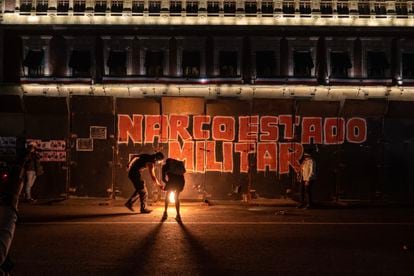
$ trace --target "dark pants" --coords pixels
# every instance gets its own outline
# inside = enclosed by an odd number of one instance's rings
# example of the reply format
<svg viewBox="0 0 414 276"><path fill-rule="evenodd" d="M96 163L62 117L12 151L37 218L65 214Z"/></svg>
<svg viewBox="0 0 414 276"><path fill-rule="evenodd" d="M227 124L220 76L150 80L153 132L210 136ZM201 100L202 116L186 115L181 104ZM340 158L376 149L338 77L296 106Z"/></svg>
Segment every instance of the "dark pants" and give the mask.
<svg viewBox="0 0 414 276"><path fill-rule="evenodd" d="M128 200L127 203L131 204L131 205L135 203L138 199L139 198L140 199L141 209L142 210L146 209L146 207L148 195L146 187L144 181L141 180L141 176L139 175L135 175L131 176L131 174L129 177L132 182L134 186L135 190Z"/></svg>
<svg viewBox="0 0 414 276"><path fill-rule="evenodd" d="M308 185L306 186L305 187L304 181L302 181L300 190L301 198L301 204L304 205L307 203L307 205L311 206L313 204L312 199L312 188L314 184L314 180L310 180Z"/></svg>

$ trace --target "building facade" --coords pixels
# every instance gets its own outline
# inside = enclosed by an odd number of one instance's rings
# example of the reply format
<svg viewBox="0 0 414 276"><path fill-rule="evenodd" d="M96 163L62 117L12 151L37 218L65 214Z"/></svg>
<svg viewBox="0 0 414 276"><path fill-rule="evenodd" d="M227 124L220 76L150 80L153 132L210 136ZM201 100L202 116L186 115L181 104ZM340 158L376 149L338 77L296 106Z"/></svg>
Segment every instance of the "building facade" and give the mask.
<svg viewBox="0 0 414 276"><path fill-rule="evenodd" d="M409 168L413 163L409 158L414 149L412 138L414 96L414 40L413 35L414 15L412 1L164 1L3 0L0 33L3 42L0 47L1 119L0 136L39 140L50 155L44 157L50 169L43 179L44 185L37 193L46 196L71 193L91 196L126 195L130 192L124 167L131 153L160 149L170 156L185 160L188 172L186 194L190 197L209 196L216 198L226 198L240 187L243 191L252 190L264 197L287 196L286 191L297 189L296 174L303 151L312 151L319 165L316 198L322 200L345 198L370 199L408 199L414 197L414 189Z"/></svg>

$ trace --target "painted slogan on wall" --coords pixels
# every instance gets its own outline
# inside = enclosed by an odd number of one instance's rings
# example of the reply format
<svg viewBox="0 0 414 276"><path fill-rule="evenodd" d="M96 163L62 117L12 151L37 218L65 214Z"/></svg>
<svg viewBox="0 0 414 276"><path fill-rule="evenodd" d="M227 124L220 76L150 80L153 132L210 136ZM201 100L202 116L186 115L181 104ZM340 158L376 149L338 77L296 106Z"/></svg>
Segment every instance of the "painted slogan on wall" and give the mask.
<svg viewBox="0 0 414 276"><path fill-rule="evenodd" d="M288 174L291 167L298 170L305 145L315 144L334 145L346 143L364 143L367 138L367 124L365 118L355 117L351 118L331 117L327 118L319 117L305 117L288 115L268 116L220 116L198 115L166 115L118 114L118 144L142 144L163 143L168 144L168 156L174 158L185 161L186 167L189 172L202 173L210 171L225 172L231 173L236 170L234 159L235 155L239 155L239 172L248 172L249 166L249 155L253 154L256 158L255 164L257 171L272 171L281 174Z"/></svg>

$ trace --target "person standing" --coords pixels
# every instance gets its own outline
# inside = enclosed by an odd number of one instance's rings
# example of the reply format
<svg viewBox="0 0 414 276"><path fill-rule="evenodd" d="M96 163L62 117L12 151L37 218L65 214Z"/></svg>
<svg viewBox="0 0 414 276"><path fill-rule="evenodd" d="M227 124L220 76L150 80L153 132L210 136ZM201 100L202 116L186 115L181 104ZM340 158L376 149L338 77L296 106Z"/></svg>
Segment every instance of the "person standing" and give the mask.
<svg viewBox="0 0 414 276"><path fill-rule="evenodd" d="M302 179L300 187L301 201L299 208L305 208L307 209L313 207L312 194L312 189L314 185L316 177L316 163L312 157L310 153L304 153L304 158L301 164L301 169L300 167Z"/></svg>
<svg viewBox="0 0 414 276"><path fill-rule="evenodd" d="M186 172L184 164L182 161L177 160L170 158L168 158L165 163L162 167L162 181L166 184L164 188L166 192L165 199L165 207L163 215L161 220L165 220L169 217L167 212L169 203L170 196L171 192L175 194L176 219L177 222L181 222L180 207L180 203L179 196L184 188L185 183L185 179L184 175Z"/></svg>
<svg viewBox="0 0 414 276"><path fill-rule="evenodd" d="M135 190L128 200L125 204L126 207L134 213L133 205L139 198L141 206L140 211L142 213L149 213L153 210L147 209L147 200L148 196L146 187L141 175L142 171L147 168L149 172L154 184L158 186L162 186L161 185L155 174L155 164L162 161L164 159L164 155L160 151L153 154L141 154L134 157L128 164L128 177L133 184Z"/></svg>
<svg viewBox="0 0 414 276"><path fill-rule="evenodd" d="M25 178L24 193L25 191L25 201L33 204L36 200L32 198L32 194L31 191L36 179L39 175L43 174L43 168L40 163L40 157L39 153L35 144L32 143L28 145L27 152L24 162Z"/></svg>

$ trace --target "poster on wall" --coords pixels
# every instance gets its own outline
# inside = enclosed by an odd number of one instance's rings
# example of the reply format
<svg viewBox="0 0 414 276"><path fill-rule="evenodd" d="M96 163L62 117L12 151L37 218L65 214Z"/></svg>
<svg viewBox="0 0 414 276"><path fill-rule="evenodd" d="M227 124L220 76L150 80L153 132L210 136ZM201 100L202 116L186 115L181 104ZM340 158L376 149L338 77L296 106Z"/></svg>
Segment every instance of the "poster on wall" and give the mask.
<svg viewBox="0 0 414 276"><path fill-rule="evenodd" d="M90 126L90 138L95 139L107 139L107 128L103 126Z"/></svg>
<svg viewBox="0 0 414 276"><path fill-rule="evenodd" d="M88 152L93 151L93 139L91 138L77 138L76 141L76 150L79 151L84 151Z"/></svg>
<svg viewBox="0 0 414 276"><path fill-rule="evenodd" d="M66 141L64 140L47 140L31 139L27 139L26 142L26 147L30 144L34 143L37 147L39 150L39 154L41 158L40 161L45 162L65 162L66 160Z"/></svg>
<svg viewBox="0 0 414 276"><path fill-rule="evenodd" d="M9 160L10 161L16 158L16 137L0 137L0 161L5 161Z"/></svg>
<svg viewBox="0 0 414 276"><path fill-rule="evenodd" d="M16 137L0 137L0 147L3 148L7 148L14 147L15 149L16 145Z"/></svg>

